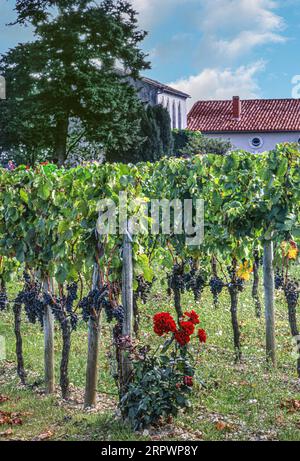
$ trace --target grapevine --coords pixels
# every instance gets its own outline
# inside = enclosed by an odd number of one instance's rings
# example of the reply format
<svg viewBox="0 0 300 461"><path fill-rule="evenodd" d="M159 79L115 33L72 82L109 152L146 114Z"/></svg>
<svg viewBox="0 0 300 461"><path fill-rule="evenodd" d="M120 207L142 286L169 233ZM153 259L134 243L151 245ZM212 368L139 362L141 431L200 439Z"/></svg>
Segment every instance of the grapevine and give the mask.
<svg viewBox="0 0 300 461"><path fill-rule="evenodd" d="M210 289L210 290L213 296L214 304L216 307L218 304L218 299L225 285L224 284L222 280L218 277L212 277L209 283Z"/></svg>

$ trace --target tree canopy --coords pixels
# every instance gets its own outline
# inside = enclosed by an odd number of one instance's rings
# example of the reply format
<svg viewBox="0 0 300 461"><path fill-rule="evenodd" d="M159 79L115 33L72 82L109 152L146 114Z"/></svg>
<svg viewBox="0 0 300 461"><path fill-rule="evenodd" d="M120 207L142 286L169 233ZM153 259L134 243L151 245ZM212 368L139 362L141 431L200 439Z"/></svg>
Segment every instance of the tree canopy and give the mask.
<svg viewBox="0 0 300 461"><path fill-rule="evenodd" d="M138 29L136 13L128 0L103 0L99 4L86 0L20 0L16 2L17 22L23 24L31 24L34 29L35 41L19 45L2 56L0 60L0 73L6 78L7 88L7 101L1 101L0 128L0 150L6 151L26 149L26 152L34 157L36 152L43 152L61 165L79 141L96 142L105 150L129 148L135 144L139 136L141 105L136 95L135 89L128 83L128 77L138 78L140 71L148 67L145 54L138 48L146 33Z"/></svg>

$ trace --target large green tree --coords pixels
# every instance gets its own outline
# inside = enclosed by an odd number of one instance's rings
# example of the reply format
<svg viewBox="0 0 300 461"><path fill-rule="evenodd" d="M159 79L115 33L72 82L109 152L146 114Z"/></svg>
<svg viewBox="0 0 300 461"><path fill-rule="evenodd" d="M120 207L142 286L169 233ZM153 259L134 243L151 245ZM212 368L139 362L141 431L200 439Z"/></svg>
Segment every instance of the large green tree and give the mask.
<svg viewBox="0 0 300 461"><path fill-rule="evenodd" d="M105 150L115 150L129 148L135 144L139 138L141 105L134 89L128 82L128 77L137 79L141 70L148 67L144 53L138 48L146 33L137 28L137 15L128 0L106 0L97 2L86 0L18 0L16 4L17 22L30 25L34 28L35 41L19 45L2 56L0 62L0 74L5 75L7 86L7 101L1 101L0 126L0 149L8 151L12 149L25 150L34 158L36 153L42 151L60 164L64 163L67 157L80 141L97 143Z"/></svg>

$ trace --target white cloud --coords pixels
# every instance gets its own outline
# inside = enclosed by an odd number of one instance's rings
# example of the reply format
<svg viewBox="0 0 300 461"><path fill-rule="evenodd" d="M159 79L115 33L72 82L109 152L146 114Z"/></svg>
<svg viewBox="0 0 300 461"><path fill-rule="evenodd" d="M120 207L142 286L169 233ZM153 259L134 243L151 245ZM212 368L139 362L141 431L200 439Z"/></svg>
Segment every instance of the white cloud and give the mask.
<svg viewBox="0 0 300 461"><path fill-rule="evenodd" d="M150 27L164 20L167 15L176 14L176 7L186 4L188 10L194 10L193 19L199 16L198 27L203 35L202 45L214 49L221 55L227 54L229 58L236 57L258 45L283 42L285 38L282 34L285 24L284 19L275 12L279 5L278 0L157 0L132 0L134 6L140 14L139 18L140 24L144 27Z"/></svg>
<svg viewBox="0 0 300 461"><path fill-rule="evenodd" d="M215 46L219 53L223 56L233 59L238 56L249 51L256 46L262 45L268 43L283 43L285 40L285 38L277 34L269 32L258 32L255 34L250 31L244 31L231 40L219 40L215 42Z"/></svg>
<svg viewBox="0 0 300 461"><path fill-rule="evenodd" d="M262 60L246 66L241 66L236 69L221 69L208 68L196 75L170 83L170 85L183 91L191 95L191 99L189 103L190 108L197 100L214 99L228 99L237 94L242 98L247 99L259 97L260 93L259 87L256 81L256 76L260 71L264 70L265 64Z"/></svg>
<svg viewBox="0 0 300 461"><path fill-rule="evenodd" d="M271 0L214 0L213 2L209 0L202 0L204 8L203 13L203 19L200 20L200 27L203 32L203 36L202 45L215 52L223 59L234 59L252 50L254 47L270 43L283 43L287 39L281 34L285 27L285 23L282 17L274 12L279 5L277 1Z"/></svg>
<svg viewBox="0 0 300 461"><path fill-rule="evenodd" d="M270 0L214 0L213 2L210 0L201 0L204 6L204 16L201 22L205 30L216 30L224 25L240 29L248 28L247 29L257 28L267 30L281 30L284 26L284 20L273 11L279 6L278 1Z"/></svg>

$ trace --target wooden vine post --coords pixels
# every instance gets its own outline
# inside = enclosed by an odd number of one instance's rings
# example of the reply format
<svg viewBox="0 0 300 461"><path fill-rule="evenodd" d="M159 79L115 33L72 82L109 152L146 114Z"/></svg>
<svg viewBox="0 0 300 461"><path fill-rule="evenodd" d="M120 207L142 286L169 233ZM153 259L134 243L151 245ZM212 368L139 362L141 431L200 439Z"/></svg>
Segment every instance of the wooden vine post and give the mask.
<svg viewBox="0 0 300 461"><path fill-rule="evenodd" d="M88 350L87 363L86 376L85 395L84 404L85 408L96 406L97 392L98 370L99 349L100 341L100 312L94 314L96 316L90 317L88 327ZM100 276L99 267L97 263L95 263L93 277L92 290L99 288L100 282Z"/></svg>
<svg viewBox="0 0 300 461"><path fill-rule="evenodd" d="M54 356L54 317L51 308L48 306L46 306L44 312L43 320L44 332L44 356L45 378L45 390L46 394L50 394L54 393L55 389L55 373L54 369L55 365ZM51 287L49 278L46 278L43 283L43 291L51 293Z"/></svg>
<svg viewBox="0 0 300 461"><path fill-rule="evenodd" d="M274 258L273 247L273 243L270 239L264 243L264 262L263 266L264 278L264 292L266 331L266 349L267 361L272 363L276 367L276 352L275 329L274 294L275 290L274 275L274 269L273 262Z"/></svg>
<svg viewBox="0 0 300 461"><path fill-rule="evenodd" d="M122 331L122 335L126 340L124 344L130 343L133 335L133 264L132 241L130 233L129 234L128 229L123 238L123 255L122 278L122 302L124 310L124 318ZM120 395L123 396L126 391L132 375L132 366L130 361L128 348L125 347L121 349L120 360Z"/></svg>

